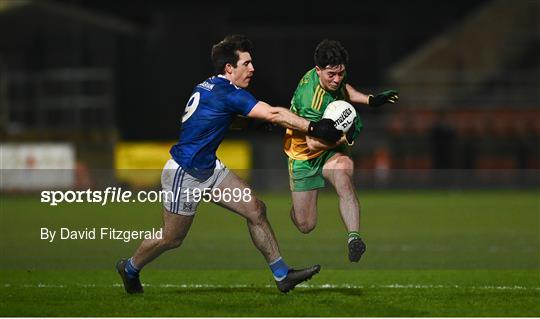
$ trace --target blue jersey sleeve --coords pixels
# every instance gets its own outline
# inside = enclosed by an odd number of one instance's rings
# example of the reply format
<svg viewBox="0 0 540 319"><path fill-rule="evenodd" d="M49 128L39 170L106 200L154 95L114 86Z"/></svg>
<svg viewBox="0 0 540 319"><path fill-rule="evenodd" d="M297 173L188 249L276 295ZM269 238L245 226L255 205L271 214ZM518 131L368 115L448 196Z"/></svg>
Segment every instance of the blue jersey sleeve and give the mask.
<svg viewBox="0 0 540 319"><path fill-rule="evenodd" d="M257 104L258 100L250 93L243 89L236 89L227 95L227 104L237 113L246 116L253 108Z"/></svg>

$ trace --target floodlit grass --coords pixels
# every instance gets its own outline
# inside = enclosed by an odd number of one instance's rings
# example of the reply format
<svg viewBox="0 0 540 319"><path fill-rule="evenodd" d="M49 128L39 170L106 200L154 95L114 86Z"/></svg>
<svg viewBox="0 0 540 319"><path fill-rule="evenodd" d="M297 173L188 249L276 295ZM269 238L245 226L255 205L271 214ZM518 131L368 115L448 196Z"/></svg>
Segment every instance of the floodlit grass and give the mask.
<svg viewBox="0 0 540 319"><path fill-rule="evenodd" d="M160 226L160 204L118 204L102 206L95 204L62 204L53 208L40 203L38 195L0 197L0 316L408 316L540 316L540 201L535 191L436 191L379 191L359 194L362 205L362 235L369 248L359 264L350 264L347 259L345 231L340 219L335 195L329 193L320 195L318 227L306 236L296 230L289 219L290 197L286 194L264 194L260 196L268 205L268 215L278 238L283 256L289 265L299 267L318 263L322 265L321 273L289 294L280 294L265 263L250 241L245 222L237 216L210 204L202 204L183 247L167 253L143 270L141 277L145 285L145 295L127 296L113 267L117 259L131 255L139 241L128 242L105 240L56 240L51 243L40 239L40 229L111 227L121 230L144 230Z"/></svg>

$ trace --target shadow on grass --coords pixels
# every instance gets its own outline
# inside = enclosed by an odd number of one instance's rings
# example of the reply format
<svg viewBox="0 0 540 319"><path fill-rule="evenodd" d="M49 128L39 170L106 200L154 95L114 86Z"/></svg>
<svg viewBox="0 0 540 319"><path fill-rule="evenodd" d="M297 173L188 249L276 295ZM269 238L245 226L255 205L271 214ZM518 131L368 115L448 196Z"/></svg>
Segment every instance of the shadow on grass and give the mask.
<svg viewBox="0 0 540 319"><path fill-rule="evenodd" d="M259 294L276 296L283 295L283 296L290 295L313 295L336 294L340 294L350 296L363 296L363 290L358 288L307 288L299 287L287 293L281 293L277 288L267 287L220 287L218 288L183 288L175 289L173 293L184 294L188 293L191 294L215 294L219 293L228 294L254 294L261 295Z"/></svg>
<svg viewBox="0 0 540 319"><path fill-rule="evenodd" d="M218 288L194 288L176 289L167 293L172 295L177 294L182 300L183 312L205 316L233 316L240 317L247 316L264 317L268 316L273 317L277 316L296 317L302 316L313 317L345 316L360 317L370 316L411 317L430 316L427 312L417 310L406 305L389 305L386 300L382 300L370 298L361 288L307 288L299 287L285 295L272 287L220 287Z"/></svg>
<svg viewBox="0 0 540 319"><path fill-rule="evenodd" d="M363 290L358 288L312 288L304 289L300 288L300 289L294 291L295 293L308 294L341 294L351 296L362 296L363 294Z"/></svg>
<svg viewBox="0 0 540 319"><path fill-rule="evenodd" d="M189 293L190 294L221 294L219 293L228 294L265 294L270 295L278 293L277 289L269 288L263 287L265 288L257 287L219 287L215 288L179 288L173 290L174 293L183 294Z"/></svg>

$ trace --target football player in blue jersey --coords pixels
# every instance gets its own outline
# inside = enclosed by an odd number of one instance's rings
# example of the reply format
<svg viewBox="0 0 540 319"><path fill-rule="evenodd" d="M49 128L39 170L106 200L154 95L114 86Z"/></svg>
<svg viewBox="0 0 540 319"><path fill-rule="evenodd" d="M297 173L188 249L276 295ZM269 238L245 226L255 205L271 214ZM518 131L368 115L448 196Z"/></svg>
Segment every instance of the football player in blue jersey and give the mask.
<svg viewBox="0 0 540 319"><path fill-rule="evenodd" d="M196 195L203 193L212 194L231 190L242 195L235 200L227 200L232 196L221 196L217 198L210 198L213 202L246 218L248 227L253 243L267 261L280 291L287 292L302 282L309 279L321 269L319 265L297 270L290 268L281 256L276 238L266 216L266 209L264 203L255 197L248 184L224 166L216 156L216 150L223 139L233 119L238 115L263 120L306 133L311 136L333 143L342 137L342 132L335 129L333 120L323 119L317 122L311 122L292 113L287 108L273 107L263 101L259 101L245 90L249 85L255 70L253 64L251 55L252 45L249 39L241 35L231 35L212 47L211 58L217 75L209 78L196 86L187 103L182 119L178 143L171 148L171 158L166 164L163 170L161 180L163 190L173 195L164 202L162 238L146 239L142 242L131 258L120 260L117 264L117 270L122 278L127 293L142 293L143 289L139 279L139 273L143 267L167 250L179 247L187 234L192 223L201 196Z"/></svg>

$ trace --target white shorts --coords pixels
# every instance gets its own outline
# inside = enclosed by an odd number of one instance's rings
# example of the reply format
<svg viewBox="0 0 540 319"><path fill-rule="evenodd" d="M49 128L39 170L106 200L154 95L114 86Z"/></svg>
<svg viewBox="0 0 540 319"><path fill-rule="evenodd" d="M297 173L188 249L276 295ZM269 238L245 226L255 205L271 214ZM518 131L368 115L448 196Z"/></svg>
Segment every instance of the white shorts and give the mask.
<svg viewBox="0 0 540 319"><path fill-rule="evenodd" d="M172 159L169 159L165 165L161 176L162 190L169 196L164 196L163 203L166 210L172 213L189 216L194 215L200 200L197 196L193 196L195 190L202 192L205 189L213 189L221 183L227 175L229 171L219 159L216 160L216 166L212 175L204 181L196 178L189 174Z"/></svg>

